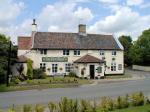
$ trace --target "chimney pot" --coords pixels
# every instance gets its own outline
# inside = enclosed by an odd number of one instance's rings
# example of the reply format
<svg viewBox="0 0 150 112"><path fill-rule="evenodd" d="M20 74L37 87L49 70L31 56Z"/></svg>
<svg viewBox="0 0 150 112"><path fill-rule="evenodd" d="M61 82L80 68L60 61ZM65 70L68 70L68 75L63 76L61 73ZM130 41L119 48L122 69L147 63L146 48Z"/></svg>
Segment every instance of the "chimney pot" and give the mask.
<svg viewBox="0 0 150 112"><path fill-rule="evenodd" d="M36 32L37 30L37 26L36 21L37 20L33 19L32 28L32 32Z"/></svg>

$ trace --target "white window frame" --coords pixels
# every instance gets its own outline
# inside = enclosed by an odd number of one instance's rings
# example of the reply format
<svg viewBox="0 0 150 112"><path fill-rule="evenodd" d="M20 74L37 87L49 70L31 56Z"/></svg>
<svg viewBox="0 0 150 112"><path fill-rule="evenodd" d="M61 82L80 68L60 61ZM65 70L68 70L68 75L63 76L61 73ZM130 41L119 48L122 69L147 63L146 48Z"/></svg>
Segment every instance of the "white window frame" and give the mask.
<svg viewBox="0 0 150 112"><path fill-rule="evenodd" d="M46 63L40 63L40 69L43 69L41 70L46 71Z"/></svg>
<svg viewBox="0 0 150 112"><path fill-rule="evenodd" d="M46 55L47 53L47 49L40 49L40 54L42 54Z"/></svg>
<svg viewBox="0 0 150 112"><path fill-rule="evenodd" d="M123 68L122 64L118 64L118 70L122 70Z"/></svg>
<svg viewBox="0 0 150 112"><path fill-rule="evenodd" d="M52 73L57 73L58 71L58 64L52 64Z"/></svg>
<svg viewBox="0 0 150 112"><path fill-rule="evenodd" d="M74 55L78 56L77 55L79 56L80 54L80 50L74 50Z"/></svg>
<svg viewBox="0 0 150 112"><path fill-rule="evenodd" d="M65 66L65 72L71 72L73 69L73 64L71 63L66 63Z"/></svg>
<svg viewBox="0 0 150 112"><path fill-rule="evenodd" d="M112 51L112 55L115 56L117 55L117 51Z"/></svg>
<svg viewBox="0 0 150 112"><path fill-rule="evenodd" d="M116 64L117 63L113 62L111 64L111 71L116 71L116 70L117 66L116 68Z"/></svg>
<svg viewBox="0 0 150 112"><path fill-rule="evenodd" d="M104 56L105 54L104 50L100 50L100 55Z"/></svg>
<svg viewBox="0 0 150 112"><path fill-rule="evenodd" d="M69 55L70 53L71 52L67 49L66 49L64 50L63 51L63 55Z"/></svg>

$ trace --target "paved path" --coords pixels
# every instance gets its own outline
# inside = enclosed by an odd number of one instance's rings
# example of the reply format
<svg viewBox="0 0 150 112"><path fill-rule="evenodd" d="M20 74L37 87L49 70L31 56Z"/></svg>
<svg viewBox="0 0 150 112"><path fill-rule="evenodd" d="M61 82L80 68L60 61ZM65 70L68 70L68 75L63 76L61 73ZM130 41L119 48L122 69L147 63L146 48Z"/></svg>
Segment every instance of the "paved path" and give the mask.
<svg viewBox="0 0 150 112"><path fill-rule="evenodd" d="M60 100L61 97L65 97L66 96L70 98L84 98L91 99L100 97L105 96L112 96L114 97L120 95L125 95L125 94L134 92L138 91L142 91L147 95L150 97L150 77L147 77L147 78L139 80L126 81L122 81L114 83L109 83L94 85L84 87L72 88L57 88L53 89L37 90L19 91L14 92L10 92L0 93L0 108L6 109L14 104L17 105L29 104L42 103L47 103L50 101L56 101Z"/></svg>

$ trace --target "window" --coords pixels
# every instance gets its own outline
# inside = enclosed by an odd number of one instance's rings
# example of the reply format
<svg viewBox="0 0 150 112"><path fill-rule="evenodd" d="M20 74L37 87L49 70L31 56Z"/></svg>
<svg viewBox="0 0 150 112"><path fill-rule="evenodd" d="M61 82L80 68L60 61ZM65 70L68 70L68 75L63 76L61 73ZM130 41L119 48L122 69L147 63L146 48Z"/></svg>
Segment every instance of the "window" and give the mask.
<svg viewBox="0 0 150 112"><path fill-rule="evenodd" d="M111 71L116 71L116 63L112 62L114 63L111 63Z"/></svg>
<svg viewBox="0 0 150 112"><path fill-rule="evenodd" d="M46 63L40 63L40 69L43 69L41 70L46 71Z"/></svg>
<svg viewBox="0 0 150 112"><path fill-rule="evenodd" d="M104 55L104 51L102 50L100 50L100 55Z"/></svg>
<svg viewBox="0 0 150 112"><path fill-rule="evenodd" d="M63 55L69 55L69 50L63 50Z"/></svg>
<svg viewBox="0 0 150 112"><path fill-rule="evenodd" d="M74 50L74 55L80 55L80 50Z"/></svg>
<svg viewBox="0 0 150 112"><path fill-rule="evenodd" d="M73 64L69 63L65 65L65 71L67 72L71 72L73 68Z"/></svg>
<svg viewBox="0 0 150 112"><path fill-rule="evenodd" d="M122 70L122 64L118 64L118 70Z"/></svg>
<svg viewBox="0 0 150 112"><path fill-rule="evenodd" d="M116 51L112 51L112 55L116 55Z"/></svg>
<svg viewBox="0 0 150 112"><path fill-rule="evenodd" d="M52 71L53 73L57 73L58 69L58 64L52 64Z"/></svg>
<svg viewBox="0 0 150 112"><path fill-rule="evenodd" d="M47 50L45 49L41 49L40 52L40 54L45 54L46 55L47 54Z"/></svg>

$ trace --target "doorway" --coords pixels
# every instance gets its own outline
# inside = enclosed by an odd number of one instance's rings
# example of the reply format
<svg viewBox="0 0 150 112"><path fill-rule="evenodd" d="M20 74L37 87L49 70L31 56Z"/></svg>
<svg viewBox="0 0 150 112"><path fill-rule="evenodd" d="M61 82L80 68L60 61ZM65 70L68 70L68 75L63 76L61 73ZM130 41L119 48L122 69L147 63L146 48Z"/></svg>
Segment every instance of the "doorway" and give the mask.
<svg viewBox="0 0 150 112"><path fill-rule="evenodd" d="M94 65L90 65L90 79L94 79L95 75L95 66Z"/></svg>

